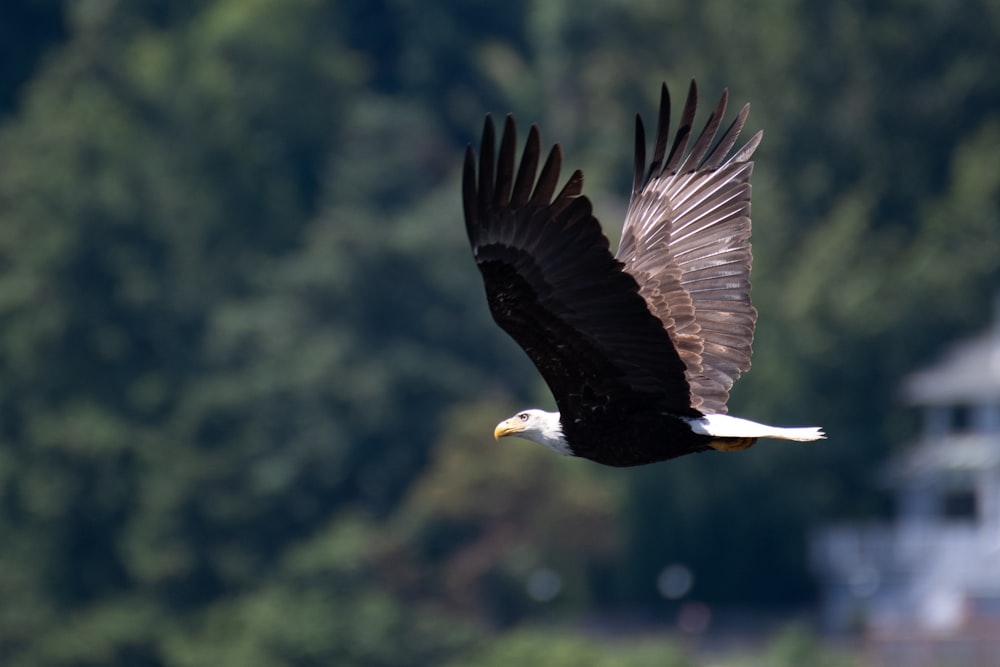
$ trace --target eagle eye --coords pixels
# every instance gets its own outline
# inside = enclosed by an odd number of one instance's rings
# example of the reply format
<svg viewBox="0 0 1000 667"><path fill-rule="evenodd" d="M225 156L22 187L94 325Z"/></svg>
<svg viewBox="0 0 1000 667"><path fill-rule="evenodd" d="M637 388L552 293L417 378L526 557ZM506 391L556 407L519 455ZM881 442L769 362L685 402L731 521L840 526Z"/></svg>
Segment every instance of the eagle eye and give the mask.
<svg viewBox="0 0 1000 667"><path fill-rule="evenodd" d="M521 413L517 416L522 422L527 421L528 417L528 413Z"/></svg>

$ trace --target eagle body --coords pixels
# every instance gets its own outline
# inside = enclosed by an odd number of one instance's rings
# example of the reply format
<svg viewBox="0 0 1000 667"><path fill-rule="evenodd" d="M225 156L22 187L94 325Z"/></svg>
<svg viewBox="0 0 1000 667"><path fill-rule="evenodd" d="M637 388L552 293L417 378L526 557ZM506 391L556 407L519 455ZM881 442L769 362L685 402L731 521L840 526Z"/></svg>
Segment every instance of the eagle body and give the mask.
<svg viewBox="0 0 1000 667"><path fill-rule="evenodd" d="M616 415L595 424L591 421L564 425L563 430L568 442L572 443L573 454L605 465L619 467L643 465L711 449L712 437L691 432L689 423L675 415L648 410L641 410L631 414Z"/></svg>
<svg viewBox="0 0 1000 667"><path fill-rule="evenodd" d="M748 448L760 436L804 441L824 437L818 428L776 428L726 415L726 401L734 380L748 368L757 313L750 303L750 158L761 138L760 132L730 155L749 110L746 106L716 142L727 101L725 92L690 151L688 147L698 92L693 81L672 146L668 152L670 100L664 84L652 162L646 167L644 126L637 116L633 190L618 252L614 254L582 191L583 175L577 170L556 194L562 160L561 148L555 144L542 165L539 129L532 125L519 164L515 167L516 125L508 115L497 153L493 121L486 117L478 162L471 146L467 148L463 176L463 204L467 231L493 318L528 354L553 393L559 413L526 410L497 425L495 436L516 435L537 441L558 452L613 466L641 465L709 449L728 450Z"/></svg>

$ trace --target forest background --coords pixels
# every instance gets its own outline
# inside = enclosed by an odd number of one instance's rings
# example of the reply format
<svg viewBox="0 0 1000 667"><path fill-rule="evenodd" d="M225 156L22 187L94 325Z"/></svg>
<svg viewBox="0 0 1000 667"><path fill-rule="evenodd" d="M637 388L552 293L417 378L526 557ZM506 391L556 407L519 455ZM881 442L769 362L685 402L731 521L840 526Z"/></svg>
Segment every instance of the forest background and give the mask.
<svg viewBox="0 0 1000 667"><path fill-rule="evenodd" d="M672 622L685 604L766 614L811 608L817 596L807 557L808 529L824 521L881 515L889 509L877 483L880 464L918 428L898 397L898 382L954 338L987 325L1000 281L1000 3L993 0L851 1L532 0L449 2L406 0L17 0L0 4L0 661L8 667L334 665L667 664L666 648L611 645L580 628ZM765 129L753 179L754 300L761 313L753 367L733 391L732 412L769 423L824 425L830 440L813 445L762 444L744 453L700 455L640 469L615 470L554 456L527 442L492 442L492 425L524 404L552 405L546 389L520 350L491 322L462 228L458 180L463 148L476 139L486 111L540 124L545 142L560 142L614 240L629 188L634 113L653 118L661 79L680 97L695 76L706 106L727 86L734 106L752 102L748 130ZM663 598L663 573L690 573L679 600Z"/></svg>

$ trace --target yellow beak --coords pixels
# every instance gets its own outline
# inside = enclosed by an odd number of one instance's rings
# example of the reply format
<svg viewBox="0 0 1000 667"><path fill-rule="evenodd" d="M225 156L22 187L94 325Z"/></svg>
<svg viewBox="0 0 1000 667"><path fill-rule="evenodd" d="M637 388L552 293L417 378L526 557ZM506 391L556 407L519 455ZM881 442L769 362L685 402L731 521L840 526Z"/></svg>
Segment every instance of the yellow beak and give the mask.
<svg viewBox="0 0 1000 667"><path fill-rule="evenodd" d="M515 422L511 419L500 422L496 427L494 433L495 439L498 440L503 437L514 435L523 429L519 422Z"/></svg>

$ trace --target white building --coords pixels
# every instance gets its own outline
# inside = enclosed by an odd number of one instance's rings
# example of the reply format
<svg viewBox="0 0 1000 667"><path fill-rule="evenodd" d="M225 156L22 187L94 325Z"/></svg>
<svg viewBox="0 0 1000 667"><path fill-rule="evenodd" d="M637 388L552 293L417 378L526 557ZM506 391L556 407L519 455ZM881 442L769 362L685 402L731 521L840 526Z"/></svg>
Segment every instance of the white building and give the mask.
<svg viewBox="0 0 1000 667"><path fill-rule="evenodd" d="M887 467L885 480L896 496L897 516L892 524L836 525L818 530L812 542L813 564L824 585L823 615L828 630L839 633L860 632L866 640L874 663L881 665L1000 665L1000 315L994 329L955 346L939 362L909 377L903 387L906 400L923 411L923 429L917 441Z"/></svg>

